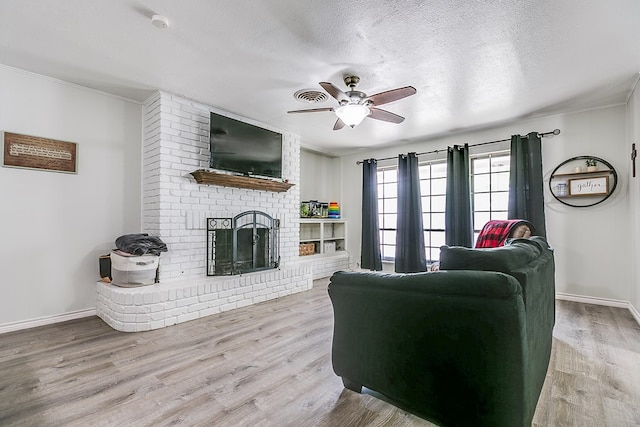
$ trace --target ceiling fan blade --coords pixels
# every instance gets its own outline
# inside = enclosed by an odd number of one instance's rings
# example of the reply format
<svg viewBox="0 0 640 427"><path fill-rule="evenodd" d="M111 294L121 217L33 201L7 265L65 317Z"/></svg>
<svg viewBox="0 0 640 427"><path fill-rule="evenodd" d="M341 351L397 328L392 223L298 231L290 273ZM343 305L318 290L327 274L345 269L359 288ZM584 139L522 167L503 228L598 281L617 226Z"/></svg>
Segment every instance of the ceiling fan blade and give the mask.
<svg viewBox="0 0 640 427"><path fill-rule="evenodd" d="M381 105L395 101L415 94L417 92L415 88L411 86L407 86L405 87L399 88L379 93L368 97L367 100L371 101L375 105Z"/></svg>
<svg viewBox="0 0 640 427"><path fill-rule="evenodd" d="M337 100L340 102L349 102L350 98L342 91L337 87L331 83L327 82L319 82L320 86L322 86L324 90Z"/></svg>
<svg viewBox="0 0 640 427"><path fill-rule="evenodd" d="M325 108L308 109L302 110L297 110L287 111L287 113L301 113L316 112L333 111L335 110L331 107L327 107Z"/></svg>
<svg viewBox="0 0 640 427"><path fill-rule="evenodd" d="M338 130L342 129L345 125L345 123L339 118L338 118L334 125L333 130Z"/></svg>
<svg viewBox="0 0 640 427"><path fill-rule="evenodd" d="M398 115L385 110L379 109L374 107L370 107L371 114L368 117L378 120L395 123L401 123L404 121L404 117Z"/></svg>

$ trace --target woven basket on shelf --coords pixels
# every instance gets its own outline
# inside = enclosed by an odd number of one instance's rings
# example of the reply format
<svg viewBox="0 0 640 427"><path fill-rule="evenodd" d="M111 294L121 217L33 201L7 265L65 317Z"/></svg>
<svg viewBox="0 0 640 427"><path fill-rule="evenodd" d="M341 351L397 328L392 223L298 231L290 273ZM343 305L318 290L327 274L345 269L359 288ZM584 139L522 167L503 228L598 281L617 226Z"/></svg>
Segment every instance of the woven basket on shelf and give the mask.
<svg viewBox="0 0 640 427"><path fill-rule="evenodd" d="M313 255L315 252L315 247L313 243L300 243L299 246L299 254L300 256Z"/></svg>

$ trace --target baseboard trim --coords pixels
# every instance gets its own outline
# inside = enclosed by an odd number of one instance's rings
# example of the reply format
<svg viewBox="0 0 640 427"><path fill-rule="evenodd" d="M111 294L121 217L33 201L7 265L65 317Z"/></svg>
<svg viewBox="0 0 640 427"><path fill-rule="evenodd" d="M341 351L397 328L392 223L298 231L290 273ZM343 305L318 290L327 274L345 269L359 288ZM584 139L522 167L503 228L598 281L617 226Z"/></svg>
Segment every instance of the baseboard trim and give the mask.
<svg viewBox="0 0 640 427"><path fill-rule="evenodd" d="M561 293L556 293L556 299L582 303L598 305L614 307L623 308L629 308L629 302L621 300L608 299L604 298L583 296L571 294Z"/></svg>
<svg viewBox="0 0 640 427"><path fill-rule="evenodd" d="M91 309L80 310L62 314L15 322L0 325L0 334L22 330L42 326L49 325L57 323L96 315L96 308L89 308Z"/></svg>
<svg viewBox="0 0 640 427"><path fill-rule="evenodd" d="M636 321L640 326L640 314L630 302L621 300L610 299L594 297L588 297L563 293L556 293L556 299L597 305L628 309Z"/></svg>

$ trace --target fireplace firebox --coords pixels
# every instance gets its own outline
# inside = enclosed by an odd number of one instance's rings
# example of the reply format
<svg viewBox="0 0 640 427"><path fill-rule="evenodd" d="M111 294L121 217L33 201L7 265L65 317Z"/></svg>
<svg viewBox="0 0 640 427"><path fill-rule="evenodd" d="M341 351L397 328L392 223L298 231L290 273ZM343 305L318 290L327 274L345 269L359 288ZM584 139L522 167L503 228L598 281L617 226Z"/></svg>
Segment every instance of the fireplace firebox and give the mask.
<svg viewBox="0 0 640 427"><path fill-rule="evenodd" d="M280 221L263 212L255 211L248 211L231 218L207 218L207 276L234 275L263 270L278 268L279 264L279 231Z"/></svg>

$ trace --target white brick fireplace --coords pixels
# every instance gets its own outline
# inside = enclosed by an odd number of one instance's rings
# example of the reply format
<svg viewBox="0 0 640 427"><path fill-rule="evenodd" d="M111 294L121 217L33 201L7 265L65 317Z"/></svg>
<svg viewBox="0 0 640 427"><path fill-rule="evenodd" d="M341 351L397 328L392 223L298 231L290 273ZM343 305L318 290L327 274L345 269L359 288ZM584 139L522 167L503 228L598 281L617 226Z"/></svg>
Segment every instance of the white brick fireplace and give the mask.
<svg viewBox="0 0 640 427"><path fill-rule="evenodd" d="M160 257L159 284L135 288L121 288L111 285L98 283L97 314L114 329L131 332L155 329L223 311L310 289L312 285L312 267L307 263L300 263L298 253L300 188L296 184L285 192L254 190L197 184L190 173L199 169L207 169L209 162L209 123L211 111L265 127L265 126L171 94L157 92L144 103L143 176L143 232L158 236L167 244L169 250ZM206 277L206 217L233 217L247 210L258 210L280 220L280 269L228 277ZM283 177L295 184L300 183L300 143L297 136L283 133Z"/></svg>

